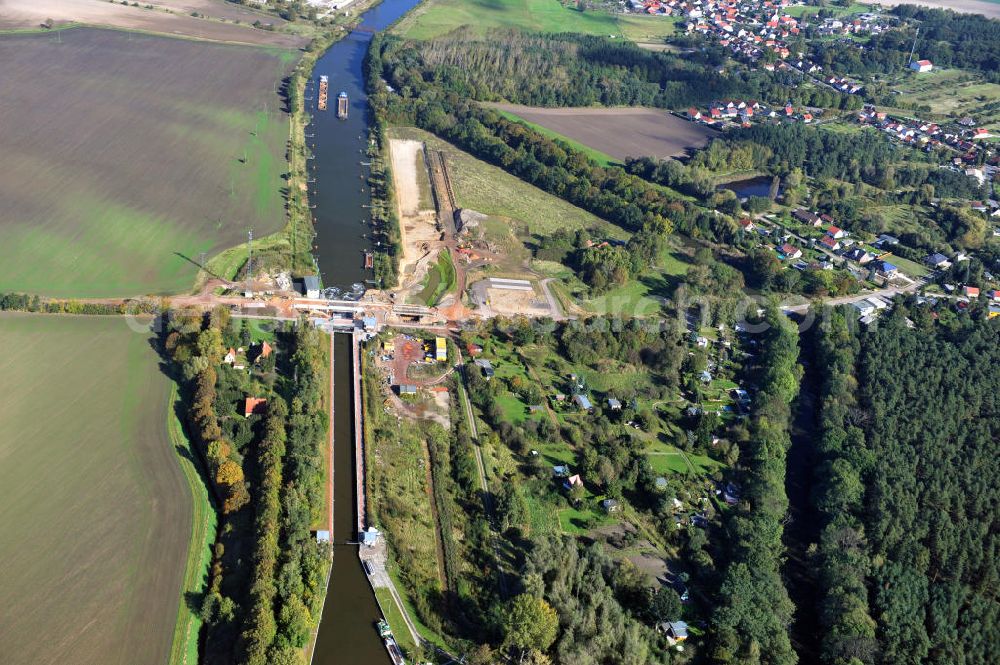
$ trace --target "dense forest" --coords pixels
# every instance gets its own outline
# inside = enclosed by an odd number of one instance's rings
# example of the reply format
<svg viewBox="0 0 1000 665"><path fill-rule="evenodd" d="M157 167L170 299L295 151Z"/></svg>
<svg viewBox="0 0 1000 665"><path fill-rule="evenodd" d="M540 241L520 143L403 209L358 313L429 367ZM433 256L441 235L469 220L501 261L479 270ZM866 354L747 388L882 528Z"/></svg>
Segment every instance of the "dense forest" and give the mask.
<svg viewBox="0 0 1000 665"><path fill-rule="evenodd" d="M1000 603L997 598L998 508L1000 493L997 489L998 396L1000 392L998 330L994 324L961 316L947 326L936 324L928 312L899 306L881 327L859 332L842 314L834 314L821 340L820 353L825 367L820 445L823 461L817 470L816 505L825 521L818 559L822 584L823 656L826 663L991 663L1000 639ZM916 321L915 327L906 326L907 313Z"/></svg>
<svg viewBox="0 0 1000 665"><path fill-rule="evenodd" d="M952 67L979 71L990 80L1000 81L1000 21L986 19L980 15L956 13L948 10L925 8L912 5L899 5L890 11L905 22L899 28L888 30L869 39L864 49L858 49L852 42L834 41L818 43L817 61L826 68L842 72L856 74L893 73L905 68L916 36L916 56L934 61L935 67ZM919 37L914 33L917 26L920 30Z"/></svg>
<svg viewBox="0 0 1000 665"><path fill-rule="evenodd" d="M219 506L220 522L207 591L202 601L205 662L292 665L303 662L302 651L317 621L328 563L327 546L318 544L309 531L323 513L325 499L321 447L329 421L324 406L325 349L320 332L304 325L277 335L281 358L254 343L245 321L240 327L230 321L228 310L220 307L207 316L199 312L171 312L163 345L164 352L173 362L182 387L188 432L206 468L206 481ZM239 348L251 354L249 371L222 361L230 348ZM267 399L263 409L244 417L244 400L250 396Z"/></svg>
<svg viewBox="0 0 1000 665"><path fill-rule="evenodd" d="M757 99L775 104L793 103L830 108L859 108L859 99L824 88L803 87L797 73L754 71L739 68L719 69L726 61L726 52L714 44L682 54L644 50L632 43L600 37L575 34L538 35L509 31L495 33L484 39L471 32L456 31L438 40L408 43L400 56L402 67L413 67L418 61L429 79L442 89L478 101L507 101L539 106L638 105L677 109L731 97ZM405 97L408 88L400 88Z"/></svg>

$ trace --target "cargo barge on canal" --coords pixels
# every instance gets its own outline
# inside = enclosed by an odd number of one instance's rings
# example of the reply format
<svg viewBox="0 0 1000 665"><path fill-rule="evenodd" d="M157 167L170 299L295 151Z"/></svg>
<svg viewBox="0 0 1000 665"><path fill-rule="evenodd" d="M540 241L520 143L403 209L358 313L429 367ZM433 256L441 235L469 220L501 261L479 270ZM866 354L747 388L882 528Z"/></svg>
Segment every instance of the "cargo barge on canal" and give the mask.
<svg viewBox="0 0 1000 665"><path fill-rule="evenodd" d="M406 665L406 663L389 626L385 620L378 620L377 625L378 631L380 636L383 640L388 653L394 665Z"/></svg>
<svg viewBox="0 0 1000 665"><path fill-rule="evenodd" d="M320 78L317 106L318 110L323 111L327 110L328 100L328 76L322 75Z"/></svg>
<svg viewBox="0 0 1000 665"><path fill-rule="evenodd" d="M341 119L346 119L348 116L349 102L347 94L348 93L341 91L338 96L338 100L337 117Z"/></svg>

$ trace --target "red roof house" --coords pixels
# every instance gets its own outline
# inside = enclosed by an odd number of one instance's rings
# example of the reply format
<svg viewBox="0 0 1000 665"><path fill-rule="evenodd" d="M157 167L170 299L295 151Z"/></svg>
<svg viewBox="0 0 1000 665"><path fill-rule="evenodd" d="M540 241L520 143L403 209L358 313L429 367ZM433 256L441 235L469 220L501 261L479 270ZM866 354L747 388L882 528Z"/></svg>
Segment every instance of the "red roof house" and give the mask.
<svg viewBox="0 0 1000 665"><path fill-rule="evenodd" d="M245 400L244 415L248 418L252 415L260 415L266 413L266 398L247 397Z"/></svg>

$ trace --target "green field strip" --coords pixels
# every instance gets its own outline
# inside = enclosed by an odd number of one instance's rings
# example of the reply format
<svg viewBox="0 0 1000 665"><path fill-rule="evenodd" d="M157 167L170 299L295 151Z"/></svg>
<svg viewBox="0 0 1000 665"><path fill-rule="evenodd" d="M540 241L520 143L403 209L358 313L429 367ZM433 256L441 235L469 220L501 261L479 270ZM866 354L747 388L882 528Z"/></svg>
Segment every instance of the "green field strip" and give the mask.
<svg viewBox="0 0 1000 665"><path fill-rule="evenodd" d="M197 456L176 413L176 407L181 403L176 384L171 387L170 402L166 425L180 465L191 491L193 512L191 537L170 657L170 665L197 665L199 653L199 638L202 622L200 613L190 606L190 599L203 596L207 585L212 556L212 547L216 537L218 517L201 471Z"/></svg>

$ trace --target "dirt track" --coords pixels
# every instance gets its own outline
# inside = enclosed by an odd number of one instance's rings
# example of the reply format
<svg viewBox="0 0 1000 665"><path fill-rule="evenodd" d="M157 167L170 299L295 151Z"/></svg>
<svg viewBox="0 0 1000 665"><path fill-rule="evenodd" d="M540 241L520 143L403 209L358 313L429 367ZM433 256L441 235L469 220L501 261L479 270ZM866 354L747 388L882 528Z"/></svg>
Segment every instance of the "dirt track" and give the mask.
<svg viewBox="0 0 1000 665"><path fill-rule="evenodd" d="M0 29L19 29L36 28L49 18L58 23L74 22L186 36L217 41L290 47L301 47L307 42L303 38L275 31L257 30L250 25L257 20L280 28L285 23L280 19L216 0L143 0L143 5L152 4L154 9L108 2L104 0L0 0ZM190 16L193 11L207 18Z"/></svg>
<svg viewBox="0 0 1000 665"><path fill-rule="evenodd" d="M513 113L527 121L544 127L620 160L630 157L646 156L663 158L681 155L688 149L703 147L716 132L703 126L680 119L660 109L638 108L549 108L502 104L493 104L496 108Z"/></svg>

